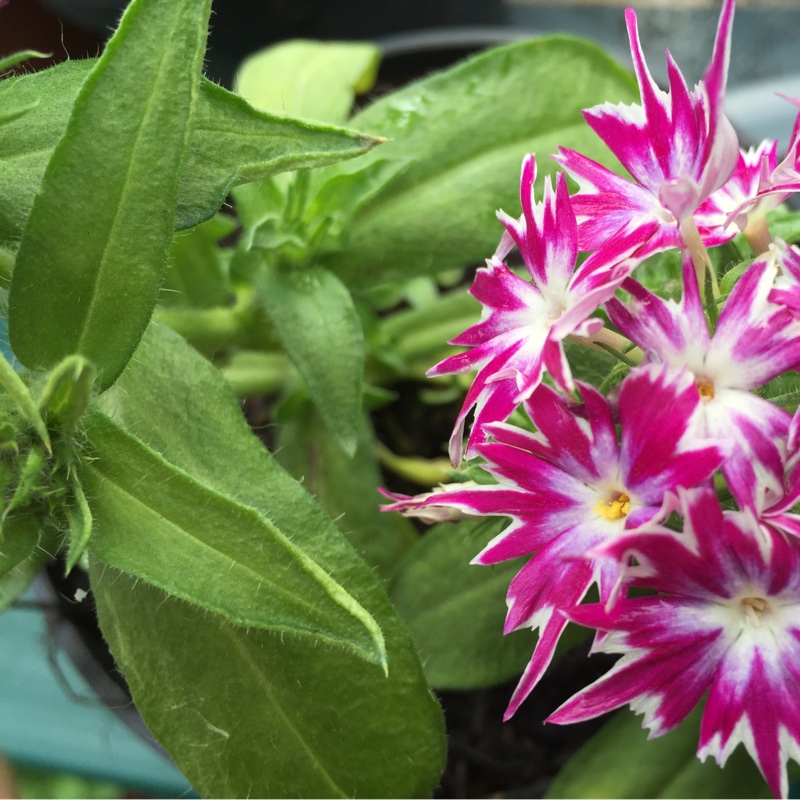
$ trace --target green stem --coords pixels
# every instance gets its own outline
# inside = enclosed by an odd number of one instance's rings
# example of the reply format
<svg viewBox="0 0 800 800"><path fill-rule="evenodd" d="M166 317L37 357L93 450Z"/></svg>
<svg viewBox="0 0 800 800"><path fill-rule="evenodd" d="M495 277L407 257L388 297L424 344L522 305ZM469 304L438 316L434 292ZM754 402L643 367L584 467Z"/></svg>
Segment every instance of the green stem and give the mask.
<svg viewBox="0 0 800 800"><path fill-rule="evenodd" d="M618 333L604 327L590 338L573 335L568 335L569 339L589 348L609 353L630 366L634 366L642 361L644 353L625 337Z"/></svg>
<svg viewBox="0 0 800 800"><path fill-rule="evenodd" d="M254 294L250 288L242 288L237 291L235 303L231 306L202 309L175 307L157 307L153 316L155 320L167 325L181 335L190 343L201 351L213 351L236 343L242 339L253 321L256 304Z"/></svg>
<svg viewBox="0 0 800 800"><path fill-rule="evenodd" d="M743 233L755 254L764 254L768 252L773 240L767 224L767 220L765 215L754 215L752 219L748 219L747 225Z"/></svg>
<svg viewBox="0 0 800 800"><path fill-rule="evenodd" d="M453 468L447 458L427 459L416 457L407 457L396 455L380 442L376 442L376 451L379 462L397 475L425 487L432 487L449 480Z"/></svg>
<svg viewBox="0 0 800 800"><path fill-rule="evenodd" d="M717 282L716 274L709 256L692 216L690 216L681 222L680 231L684 242L689 251L695 270L699 287L701 291L705 285L705 277L706 269L710 269L714 298L719 297L719 288Z"/></svg>
<svg viewBox="0 0 800 800"><path fill-rule="evenodd" d="M602 342L595 342L596 347L608 353L628 367L636 367L638 362L631 359L613 347Z"/></svg>
<svg viewBox="0 0 800 800"><path fill-rule="evenodd" d="M269 353L254 351L239 351L221 369L222 374L238 397L250 397L274 394L282 389L296 374L295 368L283 353Z"/></svg>

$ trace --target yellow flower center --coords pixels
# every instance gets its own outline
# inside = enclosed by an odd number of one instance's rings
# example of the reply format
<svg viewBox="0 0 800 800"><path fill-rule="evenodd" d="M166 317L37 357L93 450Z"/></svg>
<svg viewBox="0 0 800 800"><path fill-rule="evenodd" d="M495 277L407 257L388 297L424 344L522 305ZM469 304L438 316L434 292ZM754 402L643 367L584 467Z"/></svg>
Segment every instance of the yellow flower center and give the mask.
<svg viewBox="0 0 800 800"><path fill-rule="evenodd" d="M594 510L597 515L611 521L620 519L626 517L629 513L631 509L630 498L625 494L621 492L610 500L602 500L595 506Z"/></svg>
<svg viewBox="0 0 800 800"><path fill-rule="evenodd" d="M747 621L751 623L754 627L759 627L761 623L761 617L768 607L768 603L766 599L759 597L744 597L741 601L741 606Z"/></svg>
<svg viewBox="0 0 800 800"><path fill-rule="evenodd" d="M702 401L705 403L709 402L714 398L715 394L714 385L712 381L704 378L697 378L696 383L697 389Z"/></svg>

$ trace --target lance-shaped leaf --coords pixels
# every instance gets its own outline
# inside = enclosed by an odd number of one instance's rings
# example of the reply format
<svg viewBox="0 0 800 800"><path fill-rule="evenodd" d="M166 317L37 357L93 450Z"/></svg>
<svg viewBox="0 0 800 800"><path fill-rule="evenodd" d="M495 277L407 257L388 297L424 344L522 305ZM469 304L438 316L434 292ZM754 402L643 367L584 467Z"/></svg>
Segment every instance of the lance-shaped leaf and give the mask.
<svg viewBox="0 0 800 800"><path fill-rule="evenodd" d="M65 508L69 531L69 547L67 555L66 570L68 574L79 561L89 543L93 528L92 513L77 475L73 475L70 481L73 498L73 503Z"/></svg>
<svg viewBox="0 0 800 800"><path fill-rule="evenodd" d="M237 93L258 109L276 114L285 114L327 123L344 124L350 113L355 94L368 91L374 83L380 58L379 48L367 43L319 42L298 40L280 43L252 55L242 63L236 76L235 87ZM287 200L285 193L287 182L286 177L240 187L234 192L238 213L247 230L266 216L281 216Z"/></svg>
<svg viewBox="0 0 800 800"><path fill-rule="evenodd" d="M266 263L257 281L257 287L268 315L284 348L306 382L310 396L326 425L346 453L351 456L356 452L360 422L364 358L364 340L360 321L349 291L336 276L324 269L313 267L292 269Z"/></svg>
<svg viewBox="0 0 800 800"><path fill-rule="evenodd" d="M51 530L46 530L39 516L30 510L10 515L2 521L0 532L0 612L7 607L26 590L44 564L55 555L57 535Z"/></svg>
<svg viewBox="0 0 800 800"><path fill-rule="evenodd" d="M514 215L518 214L517 179L522 159L528 153L539 153L544 175L555 171L555 164L543 158L564 144L610 164L608 152L582 119L581 110L600 102L634 102L638 95L634 79L593 44L563 37L549 37L496 48L382 98L350 120L354 127L388 137L389 141L371 156L349 165L339 165L314 174L313 181L320 189L333 175L352 174L352 181L360 182L357 172L378 158L413 160L409 166L390 180L354 216L339 250L332 249L325 262L350 285L362 287L405 276L429 274L482 261L493 252L502 232L494 214L499 207Z"/></svg>
<svg viewBox="0 0 800 800"><path fill-rule="evenodd" d="M37 405L33 399L27 386L4 355L0 352L0 386L9 396L24 418L30 423L49 452L52 448L48 429Z"/></svg>
<svg viewBox="0 0 800 800"><path fill-rule="evenodd" d="M91 397L95 373L93 365L80 355L73 355L67 357L51 371L39 397L38 408L42 416L66 435L71 435L87 407Z"/></svg>
<svg viewBox="0 0 800 800"><path fill-rule="evenodd" d="M202 608L214 611L235 624L304 635L350 649L366 659L385 666L385 651L381 630L369 614L305 551L261 513L191 478L100 412L94 411L86 415L85 430L94 455L80 465L80 478L91 501L92 552L104 562Z"/></svg>
<svg viewBox="0 0 800 800"><path fill-rule="evenodd" d="M234 185L256 181L281 172L327 165L365 153L384 140L329 125L319 125L282 117L255 110L246 101L211 82L205 80L202 84L202 101L198 106L194 129L181 186L176 221L176 228L190 227L211 217Z"/></svg>
<svg viewBox="0 0 800 800"><path fill-rule="evenodd" d="M171 598L143 583L95 563L90 574L102 629L129 683L136 704L146 723L202 797L430 797L439 779L445 749L440 710L421 677L413 645L385 598L379 612L389 639L390 677L355 658L293 635L235 628L219 617Z"/></svg>
<svg viewBox="0 0 800 800"><path fill-rule="evenodd" d="M251 181L258 181L280 172L324 165L363 154L377 144L380 140L338 127L313 124L257 111L241 98L202 78L200 90L184 173L181 180L175 223L177 230L191 227L213 216L232 186ZM15 108L32 107L24 118L0 127L0 241L16 241L22 232L53 149L63 134L75 99L95 61L68 61L40 72L0 81L0 105L13 104Z"/></svg>
<svg viewBox="0 0 800 800"><path fill-rule="evenodd" d="M181 603L111 570L93 569L92 577L101 623L146 722L200 793L209 796L423 796L432 792L442 768L444 746L442 714L426 683L410 636L373 574L302 487L285 473L248 429L236 401L218 371L167 328L151 325L127 370L99 402L129 431L200 481L261 512L309 553L377 619L387 641L389 676L344 649L328 647L306 637L233 628L214 615ZM319 724L322 708L329 710L330 723ZM374 753L391 753L391 758L376 758Z"/></svg>
<svg viewBox="0 0 800 800"><path fill-rule="evenodd" d="M48 368L71 353L83 354L97 366L99 386L108 387L125 366L149 321L159 288L172 235L178 189L191 125L207 31L211 0L134 0L123 16L118 29L79 92L67 128L48 165L20 245L9 295L9 331L14 352L26 366Z"/></svg>
<svg viewBox="0 0 800 800"><path fill-rule="evenodd" d="M49 58L48 54L32 50L27 50L11 54L0 59L0 73L4 72L18 64L30 59L39 58Z"/></svg>

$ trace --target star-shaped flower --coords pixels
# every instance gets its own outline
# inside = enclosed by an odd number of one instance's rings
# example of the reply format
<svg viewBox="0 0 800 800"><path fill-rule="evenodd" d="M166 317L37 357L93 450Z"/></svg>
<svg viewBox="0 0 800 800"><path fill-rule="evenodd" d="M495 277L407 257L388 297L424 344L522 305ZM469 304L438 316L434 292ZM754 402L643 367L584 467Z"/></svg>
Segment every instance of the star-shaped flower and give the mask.
<svg viewBox="0 0 800 800"><path fill-rule="evenodd" d="M561 612L580 602L591 585L598 584L601 598L607 601L619 580L618 566L607 558L590 564L582 557L594 547L646 521L659 512L665 494L679 486L693 486L709 477L723 460L720 449L694 435L700 403L691 374L672 375L663 366L651 365L635 369L622 384L619 400L621 445L606 398L590 386L579 384L585 417L572 410L563 397L545 384L539 387L525 406L538 431L535 435L501 422L486 426L494 441L478 445L478 451L487 461L486 468L500 483L425 495L414 502L405 497L385 510L416 508L415 515L428 511L443 519L451 508L470 515L502 515L511 517L513 522L476 557L475 563L489 565L522 556L532 556L510 585L505 633L524 627L541 630L538 643L505 715L510 717L540 679L549 664L567 620Z"/></svg>
<svg viewBox="0 0 800 800"><path fill-rule="evenodd" d="M735 285L719 317L713 337L709 332L691 260L685 256L683 265L684 295L680 304L657 297L630 278L623 286L632 296L626 304L615 297L605 305L610 318L625 336L642 348L647 360L691 371L703 402L702 424L705 433L714 441L724 441L727 456L723 469L730 488L741 505L753 505L754 487L779 482L782 474L782 445L788 433L790 414L751 391L800 363L800 321L789 308L770 301L778 270L769 259L753 263Z"/></svg>
<svg viewBox="0 0 800 800"><path fill-rule="evenodd" d="M582 249L593 250L603 245L622 227L641 227L641 238L647 254L682 245L687 235L681 229L704 200L725 183L735 168L739 152L737 137L723 109L735 0L724 0L712 57L703 79L690 92L680 71L667 50L667 62L670 90L665 93L655 84L646 65L639 40L635 13L629 8L626 17L635 71L640 89L642 105L603 104L583 112L587 122L619 159L634 179L633 183L621 178L587 157L562 147L556 159L579 184L581 192L572 199L579 222L580 245ZM649 232L648 224L656 222L655 232Z"/></svg>
<svg viewBox="0 0 800 800"><path fill-rule="evenodd" d="M533 195L536 167L534 156L528 156L523 163L520 194L523 213L519 220L499 214L507 230L496 256L477 272L470 294L484 306L480 321L450 342L472 348L446 359L428 371L429 377L477 370L477 375L462 406L450 442L450 455L454 466L462 460L462 440L467 414L475 408L474 422L467 444L467 458L475 454L476 445L485 440L485 424L506 419L517 406L534 392L547 371L557 386L567 393L575 387L561 343L568 336L593 337L603 326L603 320L589 318L616 290L639 262L633 255L640 244L638 236L623 232L575 270L578 250L577 225L563 173L558 175L555 192L549 179L545 181L543 201L535 204ZM520 251L531 280L521 278L501 261L514 243Z"/></svg>
<svg viewBox="0 0 800 800"><path fill-rule="evenodd" d="M547 721L563 724L586 720L626 704L644 716L644 724L654 737L666 733L680 723L707 693L697 753L702 760L711 755L721 766L740 742L755 760L776 796L788 796L787 759L800 760L800 551L796 540L760 528L751 512L723 512L712 489L678 491L679 499L672 507L684 516L681 535L651 522L636 531L608 540L591 554L630 567L622 567L629 585L658 591L655 595L620 599L610 609L601 603L579 606L568 613L571 620L605 633L595 643L595 650L624 655L607 674L563 704Z"/></svg>

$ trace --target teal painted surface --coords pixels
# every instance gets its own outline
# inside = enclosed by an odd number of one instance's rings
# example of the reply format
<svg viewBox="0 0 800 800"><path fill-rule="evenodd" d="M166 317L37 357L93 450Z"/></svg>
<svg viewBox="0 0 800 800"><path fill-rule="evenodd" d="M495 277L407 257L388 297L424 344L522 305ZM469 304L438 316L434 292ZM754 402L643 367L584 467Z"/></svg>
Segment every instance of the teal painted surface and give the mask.
<svg viewBox="0 0 800 800"><path fill-rule="evenodd" d="M197 797L178 769L134 734L94 696L91 689L63 653L48 654L48 633L41 611L27 607L10 609L0 616L0 749L12 763L50 771L67 772L101 780L108 780L160 797ZM58 669L51 663L54 654Z"/></svg>

